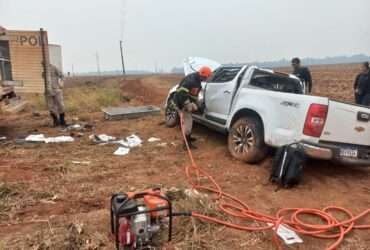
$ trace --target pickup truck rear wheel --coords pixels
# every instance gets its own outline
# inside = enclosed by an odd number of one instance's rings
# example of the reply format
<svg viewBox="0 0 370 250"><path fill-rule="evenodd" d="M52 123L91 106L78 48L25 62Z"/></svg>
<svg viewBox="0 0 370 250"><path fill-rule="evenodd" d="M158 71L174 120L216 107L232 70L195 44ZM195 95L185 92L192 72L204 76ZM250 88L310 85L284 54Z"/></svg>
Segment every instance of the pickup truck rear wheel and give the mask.
<svg viewBox="0 0 370 250"><path fill-rule="evenodd" d="M172 102L172 98L171 97L168 101L168 102L165 109L165 125L170 128L176 127L179 123L179 115L177 111L173 106Z"/></svg>
<svg viewBox="0 0 370 250"><path fill-rule="evenodd" d="M251 117L244 117L236 121L232 126L229 132L228 139L228 148L232 156L237 159L244 161L248 163L257 163L265 158L267 154L267 147L264 141L264 136L263 127L261 123L258 119Z"/></svg>

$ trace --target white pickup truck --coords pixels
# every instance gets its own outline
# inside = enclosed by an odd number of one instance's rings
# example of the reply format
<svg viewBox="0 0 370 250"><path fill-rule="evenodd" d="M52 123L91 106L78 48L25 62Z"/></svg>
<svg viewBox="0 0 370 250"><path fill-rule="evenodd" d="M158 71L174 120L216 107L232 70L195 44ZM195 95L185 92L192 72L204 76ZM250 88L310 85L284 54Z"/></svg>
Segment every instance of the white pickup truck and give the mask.
<svg viewBox="0 0 370 250"><path fill-rule="evenodd" d="M277 147L297 142L301 143L307 157L337 161L344 164L370 166L370 108L362 106L335 101L325 97L306 95L304 86L300 80L292 75L276 72L272 70L259 68L255 66L223 66L206 59L196 58L190 58L185 61L185 73L188 74L195 71L201 65L207 63L214 71L213 76L203 86L203 91L200 96L200 101L204 106L204 112L193 115L195 121L212 129L228 134L228 148L232 156L248 163L257 163L266 157L268 147ZM177 85L169 91L165 107L165 115L166 125L170 127L177 125L178 116L171 103L171 99L175 93Z"/></svg>

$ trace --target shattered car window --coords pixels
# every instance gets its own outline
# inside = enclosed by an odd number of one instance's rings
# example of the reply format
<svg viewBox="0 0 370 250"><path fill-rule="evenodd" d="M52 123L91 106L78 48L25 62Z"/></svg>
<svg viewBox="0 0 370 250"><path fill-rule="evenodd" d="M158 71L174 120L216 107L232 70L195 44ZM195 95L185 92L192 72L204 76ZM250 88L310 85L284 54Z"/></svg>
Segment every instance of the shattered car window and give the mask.
<svg viewBox="0 0 370 250"><path fill-rule="evenodd" d="M279 74L275 74L258 70L256 70L250 82L250 86L256 87L268 90L288 93L303 94L303 89L301 84L297 79L291 78L287 76L283 76Z"/></svg>
<svg viewBox="0 0 370 250"><path fill-rule="evenodd" d="M231 81L235 78L241 69L241 67L224 67L215 71L211 80L210 81L210 82L219 83Z"/></svg>

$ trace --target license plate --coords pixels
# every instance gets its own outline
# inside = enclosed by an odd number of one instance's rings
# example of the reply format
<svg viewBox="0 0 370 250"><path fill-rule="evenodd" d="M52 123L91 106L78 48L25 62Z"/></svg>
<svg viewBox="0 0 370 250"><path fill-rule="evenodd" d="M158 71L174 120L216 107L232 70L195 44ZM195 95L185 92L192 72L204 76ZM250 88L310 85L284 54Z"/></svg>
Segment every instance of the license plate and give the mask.
<svg viewBox="0 0 370 250"><path fill-rule="evenodd" d="M356 149L341 149L340 152L340 156L342 157L357 158L358 156L358 150Z"/></svg>

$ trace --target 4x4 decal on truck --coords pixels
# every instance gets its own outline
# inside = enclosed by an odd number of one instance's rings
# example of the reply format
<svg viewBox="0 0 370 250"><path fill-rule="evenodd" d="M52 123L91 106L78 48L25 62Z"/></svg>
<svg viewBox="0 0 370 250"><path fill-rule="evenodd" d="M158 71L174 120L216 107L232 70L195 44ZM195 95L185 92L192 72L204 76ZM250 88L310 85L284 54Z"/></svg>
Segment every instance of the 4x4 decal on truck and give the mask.
<svg viewBox="0 0 370 250"><path fill-rule="evenodd" d="M300 105L298 104L300 103L296 103L288 101L284 101L279 104L283 106L290 107L299 108Z"/></svg>

